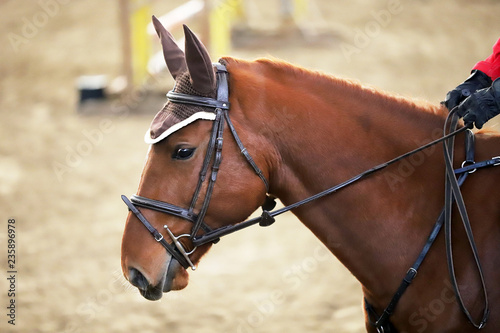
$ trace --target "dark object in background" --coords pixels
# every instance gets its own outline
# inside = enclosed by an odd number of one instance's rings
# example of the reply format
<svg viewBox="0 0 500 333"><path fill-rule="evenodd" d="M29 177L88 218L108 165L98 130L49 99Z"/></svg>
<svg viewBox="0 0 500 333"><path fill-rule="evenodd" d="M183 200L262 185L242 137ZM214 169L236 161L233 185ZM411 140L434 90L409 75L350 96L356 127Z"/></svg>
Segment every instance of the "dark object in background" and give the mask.
<svg viewBox="0 0 500 333"><path fill-rule="evenodd" d="M80 76L77 81L77 87L79 91L79 105L89 100L99 100L106 99L105 89L107 85L107 77L104 75L87 75L85 76Z"/></svg>

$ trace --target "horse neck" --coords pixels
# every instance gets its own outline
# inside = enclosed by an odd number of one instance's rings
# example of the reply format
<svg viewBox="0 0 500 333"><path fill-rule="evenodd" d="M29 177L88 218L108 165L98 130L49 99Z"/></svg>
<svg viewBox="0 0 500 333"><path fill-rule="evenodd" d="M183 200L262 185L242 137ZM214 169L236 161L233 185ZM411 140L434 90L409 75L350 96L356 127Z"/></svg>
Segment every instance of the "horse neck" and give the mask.
<svg viewBox="0 0 500 333"><path fill-rule="evenodd" d="M433 140L440 134L446 113L439 107L386 94L350 81L331 78L270 60L261 60L256 62L233 64L228 67L232 76L232 93L237 95L236 99L247 127L253 133L258 133L259 146L265 145L270 173L271 191L286 205L296 202L342 182L364 171ZM395 282L386 273L389 268L398 281L415 258L420 248L408 245L416 238L421 245L436 218L442 201L441 190L427 191L432 186L443 183L443 168L436 167L436 162L442 165L440 148L434 148L419 157L418 165L410 165L403 174L398 164L336 193L295 210L294 214L343 262L366 288L376 294L392 293Z"/></svg>

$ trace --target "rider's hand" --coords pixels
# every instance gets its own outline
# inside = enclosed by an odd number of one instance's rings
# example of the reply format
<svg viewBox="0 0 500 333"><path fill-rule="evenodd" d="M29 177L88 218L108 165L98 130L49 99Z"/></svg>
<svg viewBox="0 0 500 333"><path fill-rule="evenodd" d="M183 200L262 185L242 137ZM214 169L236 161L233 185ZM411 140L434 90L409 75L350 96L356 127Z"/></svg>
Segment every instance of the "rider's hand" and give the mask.
<svg viewBox="0 0 500 333"><path fill-rule="evenodd" d="M464 117L464 122L467 127L474 123L476 128L480 129L487 121L500 113L500 78L495 80L489 88L478 90L463 101L458 107L457 114Z"/></svg>
<svg viewBox="0 0 500 333"><path fill-rule="evenodd" d="M446 107L451 111L454 107L458 105L469 96L475 92L480 89L486 88L490 86L492 82L490 77L484 73L478 70L473 70L468 78L461 84L452 90L447 93L445 101L443 102Z"/></svg>

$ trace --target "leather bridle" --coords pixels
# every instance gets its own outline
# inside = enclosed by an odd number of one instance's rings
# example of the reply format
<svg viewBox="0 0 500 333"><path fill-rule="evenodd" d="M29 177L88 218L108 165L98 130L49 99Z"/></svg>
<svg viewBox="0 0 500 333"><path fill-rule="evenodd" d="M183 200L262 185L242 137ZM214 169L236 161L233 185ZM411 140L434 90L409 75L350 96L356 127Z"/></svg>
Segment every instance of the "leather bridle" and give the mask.
<svg viewBox="0 0 500 333"><path fill-rule="evenodd" d="M215 115L207 150L194 194L188 209L165 202L151 199L136 195L132 195L130 199L122 195L122 199L131 211L142 223L159 243L185 268L191 267L194 271L196 267L191 261L189 255L193 253L198 246L209 243L216 243L221 235L233 232L227 226L213 231L204 221L205 216L209 206L222 158L223 132L226 123L241 152L256 174L260 177L264 184L266 192L269 193L269 183L242 143L233 125L228 113L230 107L229 98L228 73L226 67L219 63L215 63L217 83L217 99L184 94L173 91L167 92L167 97L170 102L213 108ZM136 207L145 208L172 215L186 220L194 224L190 233L174 236L168 226L163 225L172 241L172 245L168 243L160 232L152 226ZM195 214L194 209L200 197L200 193L203 185L209 176L207 188L200 211ZM184 237L189 238L193 244L194 248L188 252L179 240ZM267 194L264 211L274 209L274 199ZM213 235L214 231L220 236L206 238L205 235ZM205 231L204 235L196 236L201 228ZM208 171L211 163L211 172ZM223 228L225 232L221 234Z"/></svg>
<svg viewBox="0 0 500 333"><path fill-rule="evenodd" d="M399 161L441 142L445 142L445 159L448 179L453 179L453 184L446 187L447 196L446 200L450 201L453 196L461 198L458 187L465 179L464 174L471 173L480 168L500 165L500 155L489 160L476 163L468 160L466 166L453 170L451 154L453 145L447 143L459 133L466 131L467 127L456 129L456 121L450 131L440 138L361 173L337 185L285 207L273 211L276 199L269 194L269 183L242 143L229 117L229 99L228 72L224 65L216 62L217 99L184 94L172 91L168 92L167 97L170 102L213 108L216 116L213 125L206 154L203 163L198 182L189 208L184 208L165 202L151 199L132 194L130 201L125 195L121 196L128 208L141 222L158 242L185 268L196 269L189 256L201 245L217 242L221 237L258 223L261 226L269 226L275 221L274 217L318 199L334 193ZM263 181L266 192L266 200L262 207L263 211L261 216L233 225L229 225L212 230L204 221L209 205L222 158L223 132L226 123L241 152L254 171ZM447 232L446 241L449 269L455 292L461 308L471 323L477 328L482 328L487 321L489 310L485 282L468 220L465 224L468 238L472 248L484 293L485 305L480 323L474 322L464 305L457 285L451 252L451 204L448 204L438 219L423 249L415 262L408 271L395 294L381 316L377 315L372 306L365 302L370 322L380 332L389 332L393 331L389 318L401 297L416 275L417 271L427 254L443 224ZM168 244L161 232L152 226L136 207L145 208L172 215L194 223L190 233L175 236L166 224L164 228L173 242ZM200 211L196 214L194 210L199 198L201 189L208 177L207 188ZM190 239L194 248L188 252L179 239L186 237ZM466 215L462 198L461 216ZM455 110L451 110L450 116L456 117ZM197 235L202 228L205 233ZM455 174L460 176L459 180L455 179ZM212 165L210 174L209 172L210 163Z"/></svg>

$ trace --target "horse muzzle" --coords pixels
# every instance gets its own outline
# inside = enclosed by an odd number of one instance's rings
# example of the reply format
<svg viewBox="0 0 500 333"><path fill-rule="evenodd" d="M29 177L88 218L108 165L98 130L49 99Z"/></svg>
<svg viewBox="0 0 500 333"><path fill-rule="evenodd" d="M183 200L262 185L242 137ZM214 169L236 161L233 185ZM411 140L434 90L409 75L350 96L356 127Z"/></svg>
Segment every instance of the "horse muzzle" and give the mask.
<svg viewBox="0 0 500 333"><path fill-rule="evenodd" d="M128 271L128 281L139 290L140 294L145 298L149 300L154 301L161 299L164 293L174 290L179 290L185 288L188 283L188 273L175 258L170 258L165 273L158 283L156 284L151 283L149 279L139 270L135 268L130 268Z"/></svg>

